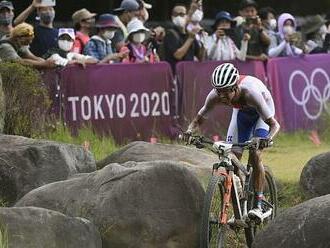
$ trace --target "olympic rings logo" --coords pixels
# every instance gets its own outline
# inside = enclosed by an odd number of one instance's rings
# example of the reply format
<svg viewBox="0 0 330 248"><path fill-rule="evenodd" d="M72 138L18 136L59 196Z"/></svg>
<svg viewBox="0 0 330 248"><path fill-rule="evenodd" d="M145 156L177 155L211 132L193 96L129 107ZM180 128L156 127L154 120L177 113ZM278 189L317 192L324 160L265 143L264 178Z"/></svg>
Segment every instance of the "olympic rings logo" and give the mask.
<svg viewBox="0 0 330 248"><path fill-rule="evenodd" d="M321 115L324 108L328 112L327 106L327 102L330 98L330 80L328 75L326 71L320 68L317 68L312 72L310 80L303 71L299 70L294 71L291 75L289 81L289 89L291 97L296 104L303 107L304 112L309 119L314 120L318 119ZM294 79L298 76L303 78L305 82L305 88L303 89L301 97L299 98L294 94L293 85ZM325 79L326 85L322 93L321 93L320 89L315 86L315 78L317 74L322 75ZM308 103L313 97L319 106L317 113L314 114L309 112L308 108L307 110Z"/></svg>

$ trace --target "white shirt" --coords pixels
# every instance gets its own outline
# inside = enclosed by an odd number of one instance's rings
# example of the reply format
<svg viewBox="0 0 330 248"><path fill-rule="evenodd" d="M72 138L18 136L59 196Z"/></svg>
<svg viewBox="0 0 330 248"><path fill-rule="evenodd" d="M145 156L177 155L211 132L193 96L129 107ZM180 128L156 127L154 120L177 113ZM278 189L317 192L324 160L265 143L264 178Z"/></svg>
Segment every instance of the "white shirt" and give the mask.
<svg viewBox="0 0 330 248"><path fill-rule="evenodd" d="M206 47L208 58L208 59L213 60L233 60L238 59L244 61L245 62L248 45L248 41L242 41L241 50L238 49L233 41L230 37L226 36L224 36L217 41L217 38L215 34L212 35L206 38Z"/></svg>

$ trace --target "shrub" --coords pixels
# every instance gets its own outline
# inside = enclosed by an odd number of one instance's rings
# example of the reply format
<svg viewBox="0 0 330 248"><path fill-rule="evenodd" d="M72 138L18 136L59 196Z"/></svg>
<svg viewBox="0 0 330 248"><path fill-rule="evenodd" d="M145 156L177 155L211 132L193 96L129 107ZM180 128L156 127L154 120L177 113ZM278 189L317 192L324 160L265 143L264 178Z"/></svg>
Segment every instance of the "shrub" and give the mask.
<svg viewBox="0 0 330 248"><path fill-rule="evenodd" d="M4 62L0 64L0 73L2 77L3 87L5 98L5 105L6 109L5 114L4 129L4 133L14 135L20 135L28 137L31 137L34 132L38 133L43 132L49 112L49 108L51 103L48 93L47 88L43 85L42 80L38 71L29 67L13 62Z"/></svg>

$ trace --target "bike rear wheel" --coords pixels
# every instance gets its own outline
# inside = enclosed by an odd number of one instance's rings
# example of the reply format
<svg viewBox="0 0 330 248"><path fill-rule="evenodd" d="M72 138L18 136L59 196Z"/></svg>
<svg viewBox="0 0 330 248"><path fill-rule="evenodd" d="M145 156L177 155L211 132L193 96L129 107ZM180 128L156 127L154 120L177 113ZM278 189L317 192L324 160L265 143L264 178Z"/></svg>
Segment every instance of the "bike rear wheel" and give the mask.
<svg viewBox="0 0 330 248"><path fill-rule="evenodd" d="M250 228L246 229L246 233L245 234L248 247L252 247L251 246L256 234L261 230L273 219L274 219L277 213L278 206L277 189L275 181L271 171L266 165L265 168L265 178L264 195L264 199L273 206L272 211L272 215L261 223L260 224L256 224ZM248 202L248 210L249 210L255 207L255 197L253 184L253 180L251 180L250 183L250 191L254 193L250 195Z"/></svg>

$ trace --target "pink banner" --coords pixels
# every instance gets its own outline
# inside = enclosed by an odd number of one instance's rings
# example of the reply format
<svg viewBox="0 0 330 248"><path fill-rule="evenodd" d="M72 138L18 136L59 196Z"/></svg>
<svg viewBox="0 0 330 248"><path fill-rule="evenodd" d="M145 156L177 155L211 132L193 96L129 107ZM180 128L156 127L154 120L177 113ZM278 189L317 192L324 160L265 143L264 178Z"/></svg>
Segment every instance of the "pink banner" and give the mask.
<svg viewBox="0 0 330 248"><path fill-rule="evenodd" d="M151 136L169 136L172 122L171 111L171 97L173 78L170 66L166 63L161 63L157 64L124 64L102 65L90 66L85 69L78 67L69 67L60 72L61 80L62 101L65 107L64 112L65 120L72 128L76 129L83 124L91 124L100 134L111 134L119 142L124 142L128 140L149 140Z"/></svg>
<svg viewBox="0 0 330 248"><path fill-rule="evenodd" d="M180 104L181 108L179 112L180 119L183 127L187 127L188 123L191 121L198 111L203 105L206 97L210 90L212 89L210 81L211 75L214 68L224 62L216 61L206 62L201 63L191 62L182 62L178 64L176 69L177 73L179 89L181 90L177 97ZM223 106L219 106L212 111L209 116L207 121L202 127L203 132L210 136L218 135L224 139L231 115L231 108ZM238 68L241 74L251 75L255 76L264 82L266 81L266 74L263 62L257 61L242 62L236 61L232 61ZM180 102L181 98L183 102Z"/></svg>
<svg viewBox="0 0 330 248"><path fill-rule="evenodd" d="M330 55L323 54L321 55L311 55L293 58L278 58L270 60L267 65L267 71L272 93L275 103L277 116L284 130L290 131L294 131L298 129L312 129L317 127L322 116L329 109L328 105L330 98L330 66L329 68Z"/></svg>

